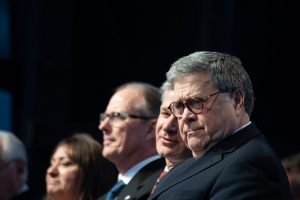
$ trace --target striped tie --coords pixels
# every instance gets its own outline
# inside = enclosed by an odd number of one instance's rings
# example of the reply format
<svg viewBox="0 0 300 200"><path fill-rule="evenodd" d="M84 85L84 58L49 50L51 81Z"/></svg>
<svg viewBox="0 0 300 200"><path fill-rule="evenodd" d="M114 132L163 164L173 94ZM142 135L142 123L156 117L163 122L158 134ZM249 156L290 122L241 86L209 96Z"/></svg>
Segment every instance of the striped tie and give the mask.
<svg viewBox="0 0 300 200"><path fill-rule="evenodd" d="M151 194L154 193L154 192L156 188L159 183L163 178L164 177L167 175L167 171L162 171L160 175L152 189Z"/></svg>

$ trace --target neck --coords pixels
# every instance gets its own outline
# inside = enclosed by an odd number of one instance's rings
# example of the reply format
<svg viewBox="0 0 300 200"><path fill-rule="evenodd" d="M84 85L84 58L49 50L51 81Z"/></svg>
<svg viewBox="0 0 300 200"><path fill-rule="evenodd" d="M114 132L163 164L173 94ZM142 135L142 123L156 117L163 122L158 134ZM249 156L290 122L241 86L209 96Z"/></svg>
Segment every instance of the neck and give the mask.
<svg viewBox="0 0 300 200"><path fill-rule="evenodd" d="M140 162L152 156L157 155L156 151L145 151L140 153L139 154L137 150L136 153L137 153L135 156L131 154L130 156L122 156L122 158L117 161L114 162L119 172L119 173L123 174L125 173L131 168Z"/></svg>

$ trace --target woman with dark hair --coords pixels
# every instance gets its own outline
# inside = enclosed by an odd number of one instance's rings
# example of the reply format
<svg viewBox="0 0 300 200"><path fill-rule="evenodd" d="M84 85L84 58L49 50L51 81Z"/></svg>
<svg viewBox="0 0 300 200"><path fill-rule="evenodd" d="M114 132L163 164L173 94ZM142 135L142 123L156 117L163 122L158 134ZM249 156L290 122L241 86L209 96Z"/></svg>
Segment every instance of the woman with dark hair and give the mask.
<svg viewBox="0 0 300 200"><path fill-rule="evenodd" d="M75 134L60 141L56 147L51 157L50 164L46 173L46 187L47 195L46 199L51 200L93 200L108 190L114 182L116 178L116 171L114 171L114 165L102 157L102 145L89 135L84 133Z"/></svg>

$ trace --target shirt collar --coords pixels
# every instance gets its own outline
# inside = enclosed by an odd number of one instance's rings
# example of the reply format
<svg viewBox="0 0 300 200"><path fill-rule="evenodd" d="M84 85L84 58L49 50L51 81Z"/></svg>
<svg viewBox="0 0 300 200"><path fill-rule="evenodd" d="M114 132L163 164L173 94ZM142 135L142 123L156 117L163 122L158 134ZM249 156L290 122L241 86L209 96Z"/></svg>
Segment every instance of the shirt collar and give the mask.
<svg viewBox="0 0 300 200"><path fill-rule="evenodd" d="M251 121L248 122L240 127L233 132L235 133L239 131L247 126L251 124Z"/></svg>
<svg viewBox="0 0 300 200"><path fill-rule="evenodd" d="M160 158L160 156L159 155L156 155L152 156L138 163L131 168L126 172L124 174L120 174L119 172L118 176L118 180L122 180L125 184L128 184L133 177L138 173L138 171L151 162Z"/></svg>

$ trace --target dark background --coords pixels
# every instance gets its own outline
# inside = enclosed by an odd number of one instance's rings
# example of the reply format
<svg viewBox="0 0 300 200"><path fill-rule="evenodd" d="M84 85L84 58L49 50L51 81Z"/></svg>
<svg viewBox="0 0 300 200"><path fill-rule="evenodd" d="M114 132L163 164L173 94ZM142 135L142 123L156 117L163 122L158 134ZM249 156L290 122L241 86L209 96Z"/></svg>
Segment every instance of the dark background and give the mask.
<svg viewBox="0 0 300 200"><path fill-rule="evenodd" d="M52 149L58 140L72 133L81 131L88 132L101 141L101 135L97 128L99 113L104 110L113 89L120 84L129 81L144 81L159 86L164 81L166 72L175 60L195 51L206 50L224 51L240 57L253 82L256 99L252 120L258 125L281 158L299 151L299 136L296 128L299 103L297 96L299 83L296 71L299 64L297 54L298 49L296 29L298 25L297 18L298 13L293 11L295 6L284 0L237 1L231 0L156 1L70 0L6 0L9 1L11 50L10 56L0 59L0 88L11 92L13 102L12 129L27 145L30 158L30 185L38 198L44 194L44 175Z"/></svg>

